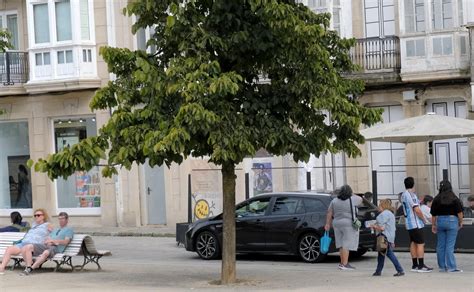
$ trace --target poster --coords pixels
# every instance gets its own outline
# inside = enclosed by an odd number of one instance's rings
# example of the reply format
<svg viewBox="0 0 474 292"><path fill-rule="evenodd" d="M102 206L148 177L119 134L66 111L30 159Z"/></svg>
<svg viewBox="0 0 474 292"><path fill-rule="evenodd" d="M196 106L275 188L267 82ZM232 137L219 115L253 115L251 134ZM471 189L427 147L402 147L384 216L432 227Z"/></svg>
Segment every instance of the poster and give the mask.
<svg viewBox="0 0 474 292"><path fill-rule="evenodd" d="M254 173L253 178L253 196L263 193L273 192L272 175L272 169L271 162L260 162L258 163L253 163L253 169Z"/></svg>

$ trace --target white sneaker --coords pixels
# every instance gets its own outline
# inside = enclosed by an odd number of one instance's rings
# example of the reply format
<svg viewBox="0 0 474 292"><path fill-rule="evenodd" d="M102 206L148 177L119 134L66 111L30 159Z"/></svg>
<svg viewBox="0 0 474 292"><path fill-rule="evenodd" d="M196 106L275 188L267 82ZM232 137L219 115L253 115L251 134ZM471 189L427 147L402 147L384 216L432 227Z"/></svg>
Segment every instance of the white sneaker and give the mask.
<svg viewBox="0 0 474 292"><path fill-rule="evenodd" d="M451 270L447 272L449 273L463 273L463 270L459 269L454 269L456 270Z"/></svg>

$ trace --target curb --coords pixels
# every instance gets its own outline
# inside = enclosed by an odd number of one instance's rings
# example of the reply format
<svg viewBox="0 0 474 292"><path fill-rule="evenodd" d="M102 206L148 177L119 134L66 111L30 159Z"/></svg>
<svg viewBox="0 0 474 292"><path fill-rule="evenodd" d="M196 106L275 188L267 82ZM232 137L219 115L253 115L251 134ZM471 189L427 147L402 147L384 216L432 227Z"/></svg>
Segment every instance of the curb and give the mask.
<svg viewBox="0 0 474 292"><path fill-rule="evenodd" d="M176 237L176 235L172 233L155 233L151 232L147 233L139 232L141 233L133 232L103 232L97 231L99 232L93 232L81 231L78 233L90 234L88 235L95 236L102 236L123 237L161 237L172 238Z"/></svg>

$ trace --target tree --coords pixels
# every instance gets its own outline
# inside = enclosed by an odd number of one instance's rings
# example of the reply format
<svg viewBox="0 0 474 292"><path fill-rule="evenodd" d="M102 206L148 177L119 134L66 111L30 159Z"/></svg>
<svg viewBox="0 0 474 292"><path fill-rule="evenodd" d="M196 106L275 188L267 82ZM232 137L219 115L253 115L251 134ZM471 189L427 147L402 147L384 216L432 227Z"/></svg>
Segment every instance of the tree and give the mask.
<svg viewBox="0 0 474 292"><path fill-rule="evenodd" d="M5 52L5 50L12 47L9 41L11 37L11 34L6 30L2 30L0 27L0 53L3 52Z"/></svg>
<svg viewBox="0 0 474 292"><path fill-rule="evenodd" d="M335 32L329 30L329 14L316 15L306 7L293 1L257 0L196 0L192 1L172 0L160 1L136 0L123 11L138 18L132 29L133 33L142 28L153 27L155 32L147 45L158 48L154 54L120 48L102 47L100 53L117 79L97 91L90 104L93 110L113 108L112 118L100 129L98 136L86 139L75 145L36 163L35 170L49 173L48 177L68 176L77 170L86 170L98 164L100 158L106 158L107 164L102 171L107 177L117 172L114 164L130 169L134 162L142 164L148 159L150 166L179 163L191 155L196 157L205 156L212 162L222 167L223 185L223 214L224 228L221 283L225 284L235 282L235 166L246 157L252 157L258 149L263 148L275 155L292 154L295 161L307 161L311 154L318 156L325 151L343 151L352 156L359 154L358 144L365 142L358 131L361 124L370 125L380 120L380 111L361 107L356 98L363 90L363 82L343 78L344 74L354 69L348 54L354 40L340 39Z"/></svg>

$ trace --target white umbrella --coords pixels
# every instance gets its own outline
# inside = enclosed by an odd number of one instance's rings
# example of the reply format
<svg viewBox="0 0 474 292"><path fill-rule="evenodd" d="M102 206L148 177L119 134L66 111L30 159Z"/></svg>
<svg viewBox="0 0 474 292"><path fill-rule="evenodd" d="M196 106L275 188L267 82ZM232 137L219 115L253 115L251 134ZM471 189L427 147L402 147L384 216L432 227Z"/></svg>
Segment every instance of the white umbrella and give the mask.
<svg viewBox="0 0 474 292"><path fill-rule="evenodd" d="M441 115L437 115L434 113L428 113L424 115L410 118L384 124L381 124L362 130L361 133L365 138L366 141L381 141L386 142L409 143L458 138L469 137L474 136L474 120L450 117Z"/></svg>

